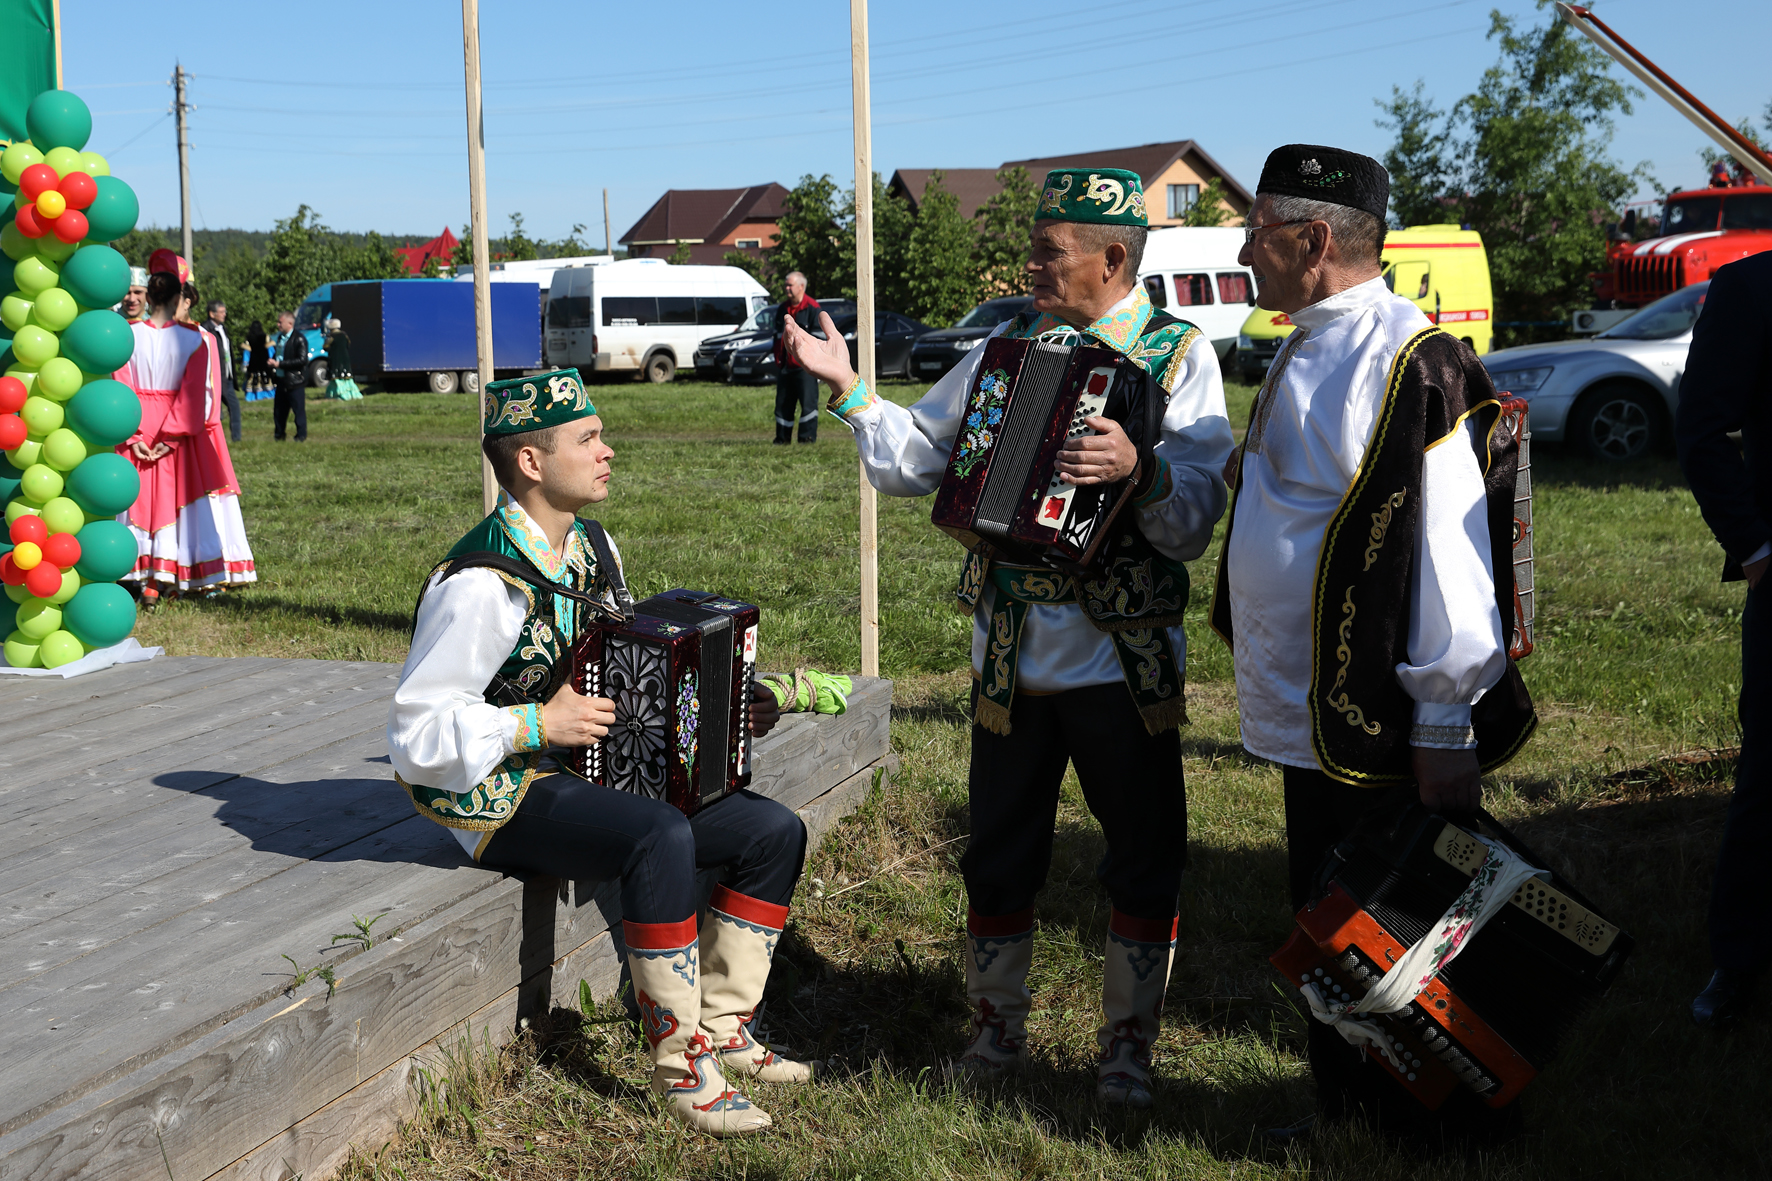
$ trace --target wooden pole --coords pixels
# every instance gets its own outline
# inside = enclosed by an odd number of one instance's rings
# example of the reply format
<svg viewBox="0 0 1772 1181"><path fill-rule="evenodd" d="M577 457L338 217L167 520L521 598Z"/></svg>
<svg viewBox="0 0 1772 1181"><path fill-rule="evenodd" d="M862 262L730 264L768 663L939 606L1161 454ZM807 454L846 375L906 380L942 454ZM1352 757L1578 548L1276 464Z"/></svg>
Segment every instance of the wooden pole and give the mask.
<svg viewBox="0 0 1772 1181"><path fill-rule="evenodd" d="M605 254L612 257L612 250L611 227L607 187L603 187L603 209L604 213L606 246Z"/></svg>
<svg viewBox="0 0 1772 1181"><path fill-rule="evenodd" d="M55 67L56 89L64 89L63 74L61 0L54 0L52 8L53 38L55 53Z"/></svg>
<svg viewBox="0 0 1772 1181"><path fill-rule="evenodd" d="M175 64L175 106L181 211L181 241L183 256L188 264L193 254L191 216L190 184L188 164L187 109L185 85L187 77L182 70L182 64Z"/></svg>
<svg viewBox="0 0 1772 1181"><path fill-rule="evenodd" d="M464 56L470 193L471 237L476 334L479 414L482 436L493 371L493 345L490 300L490 268L488 232L486 222L486 194L483 115L478 14L478 0L463 0ZM498 486L489 463L482 454L483 511L489 515L497 504Z"/></svg>
<svg viewBox="0 0 1772 1181"><path fill-rule="evenodd" d="M854 170L858 370L865 380L876 381L875 348L875 303L873 279L873 171L871 161L871 105L869 71L867 0L851 0L853 109L855 166ZM861 634L861 673L869 677L879 677L878 525L877 495L863 468L858 468L860 507L859 521Z"/></svg>

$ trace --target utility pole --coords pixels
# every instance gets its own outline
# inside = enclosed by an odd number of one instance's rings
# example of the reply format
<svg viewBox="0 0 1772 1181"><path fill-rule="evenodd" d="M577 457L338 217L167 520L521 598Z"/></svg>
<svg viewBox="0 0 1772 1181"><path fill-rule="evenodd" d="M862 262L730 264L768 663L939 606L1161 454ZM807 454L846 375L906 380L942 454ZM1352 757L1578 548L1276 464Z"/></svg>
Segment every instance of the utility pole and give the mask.
<svg viewBox="0 0 1772 1181"><path fill-rule="evenodd" d="M875 304L873 254L873 175L871 153L871 96L867 0L850 0L852 67L856 263L858 368L864 380L875 381ZM879 616L878 575L879 556L877 494L867 477L865 465L859 465L860 653L861 673L867 677L879 677Z"/></svg>
<svg viewBox="0 0 1772 1181"><path fill-rule="evenodd" d="M175 90L175 102L174 111L176 119L180 193L181 201L181 237L183 256L188 264L192 258L193 253L191 219L191 204L188 159L187 112L191 109L186 101L186 83L189 77L182 69L182 65L175 63L173 82Z"/></svg>
<svg viewBox="0 0 1772 1181"><path fill-rule="evenodd" d="M494 347L490 307L489 246L486 212L487 203L479 19L479 0L462 0L464 39L464 63L470 194L471 234L477 358L479 417L483 439L485 412L493 396L488 388L494 375ZM499 489L489 461L483 454L481 466L484 514L490 515L496 506Z"/></svg>
<svg viewBox="0 0 1772 1181"><path fill-rule="evenodd" d="M603 187L603 203L605 226L606 247L605 251L606 255L612 256L611 229L607 187Z"/></svg>

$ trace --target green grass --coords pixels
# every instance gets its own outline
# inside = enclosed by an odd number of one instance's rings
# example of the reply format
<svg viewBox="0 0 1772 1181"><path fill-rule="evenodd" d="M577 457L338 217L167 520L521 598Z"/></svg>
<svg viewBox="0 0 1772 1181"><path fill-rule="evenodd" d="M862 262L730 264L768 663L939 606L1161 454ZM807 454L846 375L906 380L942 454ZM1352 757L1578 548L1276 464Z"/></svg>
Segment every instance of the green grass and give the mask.
<svg viewBox="0 0 1772 1181"><path fill-rule="evenodd" d="M778 1039L831 1065L827 1083L810 1088L753 1087L780 1131L739 1145L700 1140L649 1112L641 1052L628 1027L558 1014L504 1052L464 1054L450 1101L431 1103L398 1143L352 1162L347 1177L1203 1177L1497 1178L1750 1177L1772 1173L1772 1146L1760 1108L1770 1036L1764 1021L1725 1041L1699 1034L1683 1009L1707 974L1703 907L1726 795L1737 665L1740 588L1717 583L1721 558L1669 460L1618 470L1581 463L1545 446L1536 457L1541 647L1522 667L1544 721L1525 753L1490 783L1490 805L1639 939L1622 977L1524 1099L1530 1136L1504 1152L1471 1160L1419 1161L1358 1133L1336 1132L1281 1151L1259 1134L1310 1109L1300 1023L1265 958L1288 933L1278 773L1239 751L1228 655L1202 621L1215 555L1196 563L1189 662L1191 726L1183 732L1191 817L1180 943L1158 1057L1159 1108L1149 1119L1124 1119L1093 1104L1090 1065L1107 903L1093 877L1102 837L1068 781L1049 884L1039 899L1032 1070L1001 1092L971 1095L947 1087L939 1068L962 1044L961 886L956 867L965 832L967 621L949 606L959 549L927 524L928 502L881 499L882 668L898 681L891 736L904 764L896 784L847 821L812 857L770 987L769 1020ZM271 444L267 407L247 407L248 441L235 450L262 582L212 603L172 603L138 633L172 651L401 659L412 598L423 573L480 514L472 403L462 396L386 395L353 405L315 404L309 444ZM762 604L764 666L857 666L856 458L841 425L826 421L817 447L771 448L771 389L623 384L595 388L617 456L613 498L599 509L641 594L681 585L719 590ZM1246 418L1250 389L1231 387L1232 419ZM922 387L888 385L887 395L908 402Z"/></svg>

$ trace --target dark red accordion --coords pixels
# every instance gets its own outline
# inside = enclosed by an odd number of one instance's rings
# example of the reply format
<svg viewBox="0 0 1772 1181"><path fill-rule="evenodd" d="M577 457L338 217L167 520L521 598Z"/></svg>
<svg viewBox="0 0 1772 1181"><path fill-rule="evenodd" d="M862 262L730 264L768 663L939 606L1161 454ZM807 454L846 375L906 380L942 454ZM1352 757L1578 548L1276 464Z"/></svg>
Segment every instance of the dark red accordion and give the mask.
<svg viewBox="0 0 1772 1181"><path fill-rule="evenodd" d="M1466 1087L1492 1107L1506 1106L1544 1067L1583 1008L1611 985L1634 942L1568 885L1554 876L1529 879L1403 1011L1365 1015L1383 1028L1397 1063L1374 1051L1370 1057L1429 1109L1437 1109L1457 1087ZM1469 885L1487 853L1482 841L1441 817L1412 806L1388 828L1366 830L1337 846L1324 867L1315 899L1297 913L1295 933L1269 960L1295 988L1309 982L1332 1003L1361 998L1414 943L1432 930ZM1490 820L1499 838L1531 864L1543 865Z"/></svg>
<svg viewBox="0 0 1772 1181"><path fill-rule="evenodd" d="M969 391L960 431L933 506L932 522L970 548L985 540L1006 557L1027 562L1048 561L1078 570L1091 565L1117 514L1132 497L1132 482L1084 486L1065 483L1056 474L1057 455L1069 439L1093 433L1084 420L1101 415L1118 422L1147 458L1161 417L1162 389L1135 363L1110 348L1090 345L1070 347L1035 340L989 339Z"/></svg>
<svg viewBox="0 0 1772 1181"><path fill-rule="evenodd" d="M750 783L753 740L750 723L750 687L755 675L759 608L706 592L678 589L635 603L633 619L623 624L591 623L574 651L571 684L577 693L614 700L616 720L603 742L570 751L568 767L595 783L667 801L689 815Z"/></svg>

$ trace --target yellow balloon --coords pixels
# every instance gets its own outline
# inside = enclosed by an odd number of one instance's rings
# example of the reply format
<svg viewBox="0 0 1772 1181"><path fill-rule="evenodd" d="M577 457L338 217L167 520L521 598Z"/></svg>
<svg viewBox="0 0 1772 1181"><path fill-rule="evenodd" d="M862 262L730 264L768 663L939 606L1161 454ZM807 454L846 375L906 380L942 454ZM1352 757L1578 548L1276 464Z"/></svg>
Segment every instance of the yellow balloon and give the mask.
<svg viewBox="0 0 1772 1181"><path fill-rule="evenodd" d="M37 213L43 218L54 220L60 217L62 213L66 211L67 205L65 196L55 189L48 189L39 194L36 203Z"/></svg>
<svg viewBox="0 0 1772 1181"><path fill-rule="evenodd" d="M19 569L28 571L40 564L43 559L42 550L35 542L25 541L17 544L12 552L13 564Z"/></svg>

